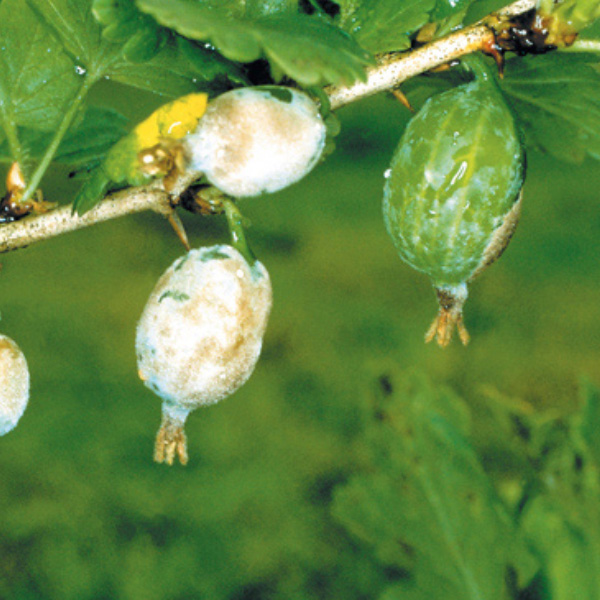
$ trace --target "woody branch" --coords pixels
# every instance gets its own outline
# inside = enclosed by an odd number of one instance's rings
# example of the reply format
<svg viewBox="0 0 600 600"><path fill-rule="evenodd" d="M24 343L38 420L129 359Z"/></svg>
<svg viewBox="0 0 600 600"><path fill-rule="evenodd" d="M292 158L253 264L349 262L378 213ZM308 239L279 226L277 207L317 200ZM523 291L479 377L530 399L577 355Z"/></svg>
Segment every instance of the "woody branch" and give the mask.
<svg viewBox="0 0 600 600"><path fill-rule="evenodd" d="M172 213L171 198L177 198L195 179L198 174L186 173L176 184L174 189L167 195L159 182L140 188L133 188L110 195L82 217L72 213L71 206L65 206L37 216L29 216L19 221L0 226L0 254L27 246L39 241L118 217L149 210L168 216ZM467 54L481 50L493 41L493 31L485 24L485 20L455 32L412 51L387 54L379 57L376 65L368 70L366 81L347 86L330 86L324 90L330 99L332 109L337 109L345 105L381 92L392 90L408 79L457 59ZM536 0L518 0L495 14L495 19L509 20L536 7Z"/></svg>

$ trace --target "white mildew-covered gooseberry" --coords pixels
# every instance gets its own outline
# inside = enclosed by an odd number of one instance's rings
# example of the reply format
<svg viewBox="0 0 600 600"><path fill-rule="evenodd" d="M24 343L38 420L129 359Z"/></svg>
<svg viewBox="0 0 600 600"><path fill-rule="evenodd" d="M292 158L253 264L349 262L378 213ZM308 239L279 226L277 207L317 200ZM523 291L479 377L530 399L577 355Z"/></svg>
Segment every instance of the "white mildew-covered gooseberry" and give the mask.
<svg viewBox="0 0 600 600"><path fill-rule="evenodd" d="M316 105L306 94L291 88L275 86L236 89L223 94L210 102L195 132L186 138L185 143L190 169L204 174L210 183L226 194L238 198L255 196L265 192L274 192L290 185L304 177L318 162L325 146L326 128Z"/></svg>
<svg viewBox="0 0 600 600"><path fill-rule="evenodd" d="M29 394L29 373L27 363L23 353L14 341L8 337L0 334L0 435L4 435L14 429L24 412L28 402Z"/></svg>
<svg viewBox="0 0 600 600"><path fill-rule="evenodd" d="M193 250L173 263L161 277L149 298L137 327L136 346L139 375L146 385L163 399L163 421L156 440L155 460L172 464L176 452L183 465L187 462L186 438L183 427L188 414L198 407L213 404L232 394L249 378L258 360L272 302L272 292L268 273L260 261L250 265L236 249L226 244Z"/></svg>

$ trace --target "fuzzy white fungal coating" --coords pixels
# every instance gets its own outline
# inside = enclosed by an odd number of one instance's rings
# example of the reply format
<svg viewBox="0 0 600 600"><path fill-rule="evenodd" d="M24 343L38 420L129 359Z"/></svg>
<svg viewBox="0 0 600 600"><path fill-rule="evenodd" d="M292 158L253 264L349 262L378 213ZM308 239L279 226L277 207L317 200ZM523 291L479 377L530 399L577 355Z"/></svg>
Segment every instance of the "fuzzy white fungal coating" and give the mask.
<svg viewBox="0 0 600 600"><path fill-rule="evenodd" d="M0 435L4 435L14 429L25 410L29 397L29 373L27 363L23 353L14 341L6 336L0 334Z"/></svg>
<svg viewBox="0 0 600 600"><path fill-rule="evenodd" d="M268 272L259 261L250 266L238 251L226 244L193 250L173 263L162 276L151 294L138 324L136 346L139 374L144 383L163 399L163 423L157 438L155 460L172 463L175 452L179 454L180 461L185 464L187 457L183 426L189 412L201 406L213 404L232 394L249 378L258 360L272 302L272 292Z"/></svg>
<svg viewBox="0 0 600 600"><path fill-rule="evenodd" d="M274 192L295 183L311 171L320 158L325 145L326 128L314 102L306 94L290 88L272 86L264 88L244 88L230 91L211 101L195 132L187 137L185 143L190 169L204 173L210 183L228 195L238 198L256 196L265 192Z"/></svg>

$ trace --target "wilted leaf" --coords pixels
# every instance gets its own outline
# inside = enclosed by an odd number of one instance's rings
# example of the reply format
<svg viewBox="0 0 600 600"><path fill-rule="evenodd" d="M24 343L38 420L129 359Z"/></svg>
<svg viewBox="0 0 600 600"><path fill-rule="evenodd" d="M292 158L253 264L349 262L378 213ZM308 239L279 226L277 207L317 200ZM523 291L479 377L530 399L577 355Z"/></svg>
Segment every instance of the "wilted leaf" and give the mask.
<svg viewBox="0 0 600 600"><path fill-rule="evenodd" d="M599 60L592 55L554 53L546 55L516 59L508 62L502 88L508 94L528 138L534 145L560 159L572 162L582 161L587 154L600 160L600 73L592 66Z"/></svg>
<svg viewBox="0 0 600 600"><path fill-rule="evenodd" d="M275 68L304 85L315 85L325 83L348 83L365 78L364 66L370 63L370 56L356 44L354 40L344 32L328 22L315 17L299 14L285 14L252 19L234 16L223 10L213 10L202 5L184 0L138 0L138 5L142 10L151 14L161 23L192 39L209 42L226 57L233 61L250 62L265 56Z"/></svg>

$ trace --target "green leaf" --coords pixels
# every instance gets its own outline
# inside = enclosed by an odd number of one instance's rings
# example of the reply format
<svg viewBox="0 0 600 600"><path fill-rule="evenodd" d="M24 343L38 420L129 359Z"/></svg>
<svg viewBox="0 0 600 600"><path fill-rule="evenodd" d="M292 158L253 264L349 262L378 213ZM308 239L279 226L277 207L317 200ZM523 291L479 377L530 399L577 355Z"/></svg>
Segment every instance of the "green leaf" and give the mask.
<svg viewBox="0 0 600 600"><path fill-rule="evenodd" d="M388 590L386 600L410 598L478 600L503 600L506 596L504 581L508 565L520 564L528 578L532 573L532 560L516 533L514 525L496 494L468 438L469 416L464 403L448 390L435 388L422 377L408 377L396 387L393 379L386 378L375 402L375 412L369 435L369 459L363 474L355 476L347 485L338 489L335 499L334 514L354 535L371 546L384 566L409 569L412 575L411 581Z"/></svg>
<svg viewBox="0 0 600 600"><path fill-rule="evenodd" d="M341 14L340 24L342 28L351 33L361 46L373 53L407 49L410 45L410 36L430 20L429 14L436 4L436 0L368 0L359 3L354 0L340 2Z"/></svg>
<svg viewBox="0 0 600 600"><path fill-rule="evenodd" d="M578 417L576 419L576 424L584 444L586 445L596 465L600 467L600 427L600 391L587 380L583 380L580 387L580 392L582 407Z"/></svg>
<svg viewBox="0 0 600 600"><path fill-rule="evenodd" d="M148 40L148 30L138 39L135 34L128 42L123 33L113 32L120 41L112 41L103 36L102 28L90 11L92 0L26 0L44 20L76 62L95 81L103 77L109 77L127 85L155 92L172 98L193 91L214 91L229 87L228 80L238 81L241 77L237 68L214 53L201 48L188 52L174 39L151 59L141 64L132 63L127 56L128 50L145 52L142 47ZM135 9L135 13L142 19L148 18ZM140 33L136 25L131 31ZM140 43L136 50L131 48ZM108 19L107 13L101 13Z"/></svg>
<svg viewBox="0 0 600 600"><path fill-rule="evenodd" d="M109 41L123 43L123 55L125 59L135 63L144 62L152 58L159 50L166 40L168 33L164 28L159 27L153 19L143 14L136 8L134 0L92 0L92 10L95 17L103 26L102 36Z"/></svg>
<svg viewBox="0 0 600 600"><path fill-rule="evenodd" d="M128 120L118 112L107 108L91 106L87 110L81 123L63 139L54 158L58 162L64 163L73 166L78 166L98 162L102 160L110 148L129 131Z"/></svg>
<svg viewBox="0 0 600 600"><path fill-rule="evenodd" d="M117 60L121 46L103 40L101 27L96 21L91 11L91 0L26 0L28 4L46 24L60 42L65 50L76 64L83 70L96 78L102 77L110 64Z"/></svg>
<svg viewBox="0 0 600 600"><path fill-rule="evenodd" d="M23 2L19 0L5 0L0 5L1 40L0 63L0 121L5 128L20 126L49 131L55 128L62 118L66 107L73 99L81 85L81 77L77 75L72 61L64 53L59 43L49 35L47 30Z"/></svg>
<svg viewBox="0 0 600 600"><path fill-rule="evenodd" d="M172 28L183 35L196 40L209 42L228 59L241 62L250 62L266 56L274 71L278 69L303 85L317 85L327 83L349 83L366 77L364 67L371 62L370 56L348 35L327 21L301 14L285 14L252 19L234 16L223 10L213 10L197 3L184 0L137 0L140 9L154 16L159 23Z"/></svg>
<svg viewBox="0 0 600 600"><path fill-rule="evenodd" d="M574 499L567 500L559 494L539 498L529 506L523 519L523 527L536 553L544 564L544 574L549 592L548 598L555 600L597 600L600 587L600 546L598 535L594 533L600 526L597 513L598 496L588 499L581 505ZM572 511L576 511L581 518L582 509L586 511L591 510L593 514L587 515L585 527L580 523L574 523Z"/></svg>
<svg viewBox="0 0 600 600"><path fill-rule="evenodd" d="M176 98L189 93L203 91L213 95L230 89L233 83L247 85L247 80L240 69L233 63L225 59L213 50L202 47L177 35L165 45L159 53L150 60L140 64L118 63L111 68L111 79L127 85L152 92L168 98Z"/></svg>
<svg viewBox="0 0 600 600"><path fill-rule="evenodd" d="M298 13L298 0L246 0L245 7L245 15L252 17L263 16L275 14L290 13Z"/></svg>
<svg viewBox="0 0 600 600"><path fill-rule="evenodd" d="M507 5L506 0L474 0L469 6L465 20L465 24L471 24L482 19L491 13L496 11Z"/></svg>
<svg viewBox="0 0 600 600"><path fill-rule="evenodd" d="M438 22L446 19L458 13L466 13L470 6L474 0L436 0L435 6L431 16L432 16L432 20Z"/></svg>
<svg viewBox="0 0 600 600"><path fill-rule="evenodd" d="M55 161L74 166L98 162L103 158L108 150L122 137L128 133L127 119L119 113L110 109L92 106L88 108L80 124L66 135L62 141L54 157ZM43 156L51 137L47 133L29 129L19 129L19 137L30 159L39 160ZM9 163L13 161L8 145L4 142L0 144L0 162Z"/></svg>
<svg viewBox="0 0 600 600"><path fill-rule="evenodd" d="M508 62L502 86L520 119L530 143L560 159L571 162L581 162L587 155L600 160L600 74L594 67L598 57L581 54L554 53L541 56L520 58Z"/></svg>
<svg viewBox="0 0 600 600"><path fill-rule="evenodd" d="M81 216L98 204L99 199L103 197L109 189L111 182L109 178L105 175L104 169L100 166L92 171L78 192L73 202L73 212L77 212Z"/></svg>
<svg viewBox="0 0 600 600"><path fill-rule="evenodd" d="M600 19L597 19L595 22L581 32L577 39L580 40L587 40L600 41Z"/></svg>
<svg viewBox="0 0 600 600"><path fill-rule="evenodd" d="M164 45L170 36L170 32L165 28L159 26L153 18L141 12L137 7L134 0L93 0L93 13L103 27L102 37L110 41L124 43L123 54L125 59L134 63L146 62L155 56ZM213 53L213 62L218 65L224 63ZM211 66L205 55L205 66ZM208 79L207 75L202 79Z"/></svg>
<svg viewBox="0 0 600 600"><path fill-rule="evenodd" d="M534 551L540 558L543 565L543 575L551 600L597 600L600 587L600 465L598 453L597 428L600 424L600 395L597 389L585 382L582 388L583 405L581 411L569 419L558 420L537 435L538 455L544 457L538 488L524 504L522 516L522 527Z"/></svg>

